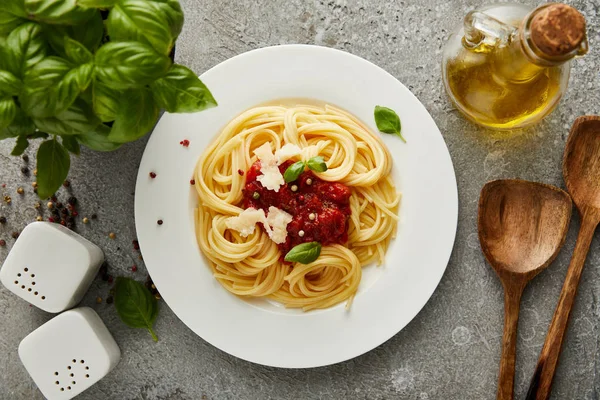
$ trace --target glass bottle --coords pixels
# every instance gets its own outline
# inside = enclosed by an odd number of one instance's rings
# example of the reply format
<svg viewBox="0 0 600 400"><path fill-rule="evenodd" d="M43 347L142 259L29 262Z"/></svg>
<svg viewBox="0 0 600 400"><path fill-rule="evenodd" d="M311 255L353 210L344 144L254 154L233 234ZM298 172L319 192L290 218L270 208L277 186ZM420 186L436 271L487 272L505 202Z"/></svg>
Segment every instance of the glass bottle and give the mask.
<svg viewBox="0 0 600 400"><path fill-rule="evenodd" d="M522 128L538 122L555 108L567 87L570 69L569 60L588 52L584 17L572 7L557 3L549 3L534 9L523 5L506 3L490 6L468 13L461 28L451 36L444 50L442 70L445 87L452 102L469 120L489 128L503 130Z"/></svg>

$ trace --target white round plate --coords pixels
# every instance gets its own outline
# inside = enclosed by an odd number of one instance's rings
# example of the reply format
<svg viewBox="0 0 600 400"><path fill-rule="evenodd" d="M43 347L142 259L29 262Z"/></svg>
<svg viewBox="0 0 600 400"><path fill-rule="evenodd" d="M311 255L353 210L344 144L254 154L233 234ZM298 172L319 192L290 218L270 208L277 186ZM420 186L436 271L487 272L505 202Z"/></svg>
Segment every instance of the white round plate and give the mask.
<svg viewBox="0 0 600 400"><path fill-rule="evenodd" d="M229 354L252 362L276 367L301 368L324 366L356 357L378 346L396 334L414 318L431 296L445 271L453 246L457 225L458 203L456 180L451 159L441 134L425 108L407 88L384 70L359 57L329 48L301 45L287 45L250 51L221 63L201 76L219 103L218 107L194 114L165 114L154 130L141 161L136 188L135 211L137 233L144 259L153 280L165 301L185 324L206 341ZM345 311L343 304L329 309L307 312L286 309L263 300L247 301L230 294L215 280L197 245L193 217L197 199L190 181L198 158L227 122L242 112L256 105L288 98L313 99L343 108L362 120L376 132L372 111L377 104L395 109L400 116L406 144L394 135L381 134L394 159L393 178L403 195L397 238L391 242L384 265L366 267L359 290L350 309ZM179 144L184 138L190 141L188 149ZM151 170L158 175L154 180L149 177Z"/></svg>

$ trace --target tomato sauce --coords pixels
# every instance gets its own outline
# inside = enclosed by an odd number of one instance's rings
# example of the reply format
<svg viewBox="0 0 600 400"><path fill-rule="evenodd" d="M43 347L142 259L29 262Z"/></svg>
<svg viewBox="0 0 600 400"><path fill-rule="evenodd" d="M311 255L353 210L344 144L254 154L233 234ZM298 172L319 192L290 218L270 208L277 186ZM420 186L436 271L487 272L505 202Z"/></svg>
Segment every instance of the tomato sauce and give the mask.
<svg viewBox="0 0 600 400"><path fill-rule="evenodd" d="M307 169L295 181L282 185L278 192L266 189L256 179L260 174L260 161L256 161L246 173L246 183L243 192L243 208L250 208L262 209L267 213L270 206L276 207L292 215L293 219L287 226L287 241L278 245L284 256L293 247L302 243L316 241L323 245L334 244L344 244L348 238L347 232L351 213L349 202L351 191L349 187L340 183L326 182L315 176L313 172ZM294 161L287 161L278 167L282 174ZM293 186L297 187L296 191L291 190Z"/></svg>

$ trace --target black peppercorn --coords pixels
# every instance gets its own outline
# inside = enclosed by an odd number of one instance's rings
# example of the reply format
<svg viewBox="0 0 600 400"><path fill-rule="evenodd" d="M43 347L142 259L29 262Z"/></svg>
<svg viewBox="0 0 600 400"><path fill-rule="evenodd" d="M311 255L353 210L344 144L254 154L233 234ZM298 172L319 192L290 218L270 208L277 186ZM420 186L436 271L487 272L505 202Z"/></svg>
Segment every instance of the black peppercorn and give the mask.
<svg viewBox="0 0 600 400"><path fill-rule="evenodd" d="M65 208L64 208L60 210L61 215L66 216L70 215L69 214L69 211Z"/></svg>
<svg viewBox="0 0 600 400"><path fill-rule="evenodd" d="M5 224L7 221L6 217L2 216L0 218L0 224Z"/></svg>
<svg viewBox="0 0 600 400"><path fill-rule="evenodd" d="M21 168L21 172L25 175L28 175L29 173L29 168L24 166L24 167Z"/></svg>
<svg viewBox="0 0 600 400"><path fill-rule="evenodd" d="M16 231L14 233L13 231L11 235L12 237L12 238L16 239L18 238L20 233Z"/></svg>
<svg viewBox="0 0 600 400"><path fill-rule="evenodd" d="M75 228L75 224L73 223L67 222L66 225L67 228L73 230Z"/></svg>
<svg viewBox="0 0 600 400"><path fill-rule="evenodd" d="M69 223L74 224L75 222L75 218L71 216L70 216L66 218L67 223Z"/></svg>
<svg viewBox="0 0 600 400"><path fill-rule="evenodd" d="M59 209L63 208L63 206L64 208L63 203L59 202L57 202L55 206Z"/></svg>
<svg viewBox="0 0 600 400"><path fill-rule="evenodd" d="M28 161L29 163L29 156L25 154L25 155L22 156L23 161L27 163Z"/></svg>
<svg viewBox="0 0 600 400"><path fill-rule="evenodd" d="M65 180L63 183L63 187L67 188L70 187L70 182L69 180Z"/></svg>
<svg viewBox="0 0 600 400"><path fill-rule="evenodd" d="M106 302L108 304L112 304L113 302L113 298L114 297L111 296L107 297Z"/></svg>
<svg viewBox="0 0 600 400"><path fill-rule="evenodd" d="M77 200L74 196L70 196L68 200L68 204L73 205L71 206L75 206L77 202Z"/></svg>
<svg viewBox="0 0 600 400"><path fill-rule="evenodd" d="M56 202L55 203L57 202L57 198L56 195L52 195L51 198L52 202Z"/></svg>
<svg viewBox="0 0 600 400"><path fill-rule="evenodd" d="M94 220L96 220L98 218L97 213L96 215L95 213L91 215L91 219Z"/></svg>

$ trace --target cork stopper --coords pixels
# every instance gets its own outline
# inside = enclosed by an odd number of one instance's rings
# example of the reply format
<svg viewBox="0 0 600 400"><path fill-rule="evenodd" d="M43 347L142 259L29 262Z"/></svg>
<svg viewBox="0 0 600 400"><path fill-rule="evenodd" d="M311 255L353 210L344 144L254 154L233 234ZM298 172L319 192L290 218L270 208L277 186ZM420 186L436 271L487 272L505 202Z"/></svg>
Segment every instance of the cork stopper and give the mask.
<svg viewBox="0 0 600 400"><path fill-rule="evenodd" d="M542 9L535 15L531 23L531 39L540 51L549 56L560 56L569 54L579 46L586 36L586 24L585 19L581 13L573 7L563 4L553 4Z"/></svg>

